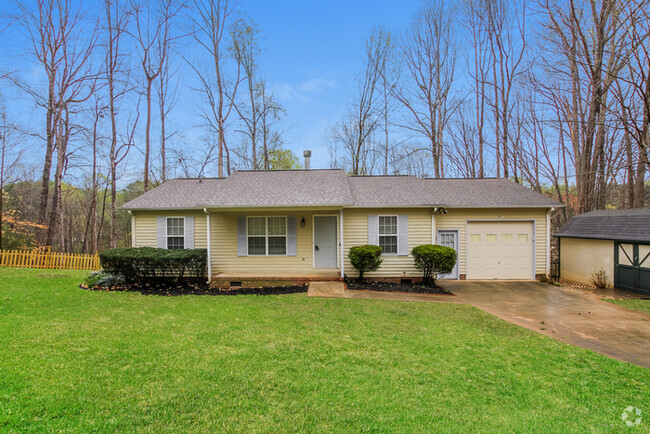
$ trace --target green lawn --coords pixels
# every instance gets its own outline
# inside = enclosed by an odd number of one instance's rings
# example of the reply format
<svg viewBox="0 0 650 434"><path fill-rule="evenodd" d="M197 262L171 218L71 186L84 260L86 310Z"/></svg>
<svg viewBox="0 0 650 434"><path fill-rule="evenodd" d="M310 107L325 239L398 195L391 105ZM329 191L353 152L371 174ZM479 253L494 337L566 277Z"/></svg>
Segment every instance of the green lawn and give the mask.
<svg viewBox="0 0 650 434"><path fill-rule="evenodd" d="M9 431L303 431L589 431L625 431L620 413L629 405L641 408L646 419L634 432L648 431L650 424L650 371L561 343L500 320L467 305L308 298L303 294L279 296L199 296L163 297L126 293L90 292L77 288L83 273L0 269L0 432Z"/></svg>
<svg viewBox="0 0 650 434"><path fill-rule="evenodd" d="M629 309L641 311L650 314L650 300L629 299L631 300L604 300L616 304Z"/></svg>

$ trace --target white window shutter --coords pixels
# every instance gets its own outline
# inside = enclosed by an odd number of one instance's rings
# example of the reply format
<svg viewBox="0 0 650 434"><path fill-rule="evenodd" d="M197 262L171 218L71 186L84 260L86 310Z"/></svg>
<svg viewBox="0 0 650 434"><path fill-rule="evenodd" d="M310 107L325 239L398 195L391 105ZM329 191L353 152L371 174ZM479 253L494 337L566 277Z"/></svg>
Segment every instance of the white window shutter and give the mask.
<svg viewBox="0 0 650 434"><path fill-rule="evenodd" d="M194 249L195 238L194 223L194 217L185 217L185 225L184 230L185 238L184 243L185 249Z"/></svg>
<svg viewBox="0 0 650 434"><path fill-rule="evenodd" d="M407 256L409 252L408 245L408 215L398 215L398 255Z"/></svg>
<svg viewBox="0 0 650 434"><path fill-rule="evenodd" d="M162 217L158 216L157 219L157 248L167 249L166 228L166 217Z"/></svg>
<svg viewBox="0 0 650 434"><path fill-rule="evenodd" d="M297 247L296 220L296 216L287 216L287 247L286 251L288 256L297 256Z"/></svg>
<svg viewBox="0 0 650 434"><path fill-rule="evenodd" d="M241 215L238 219L238 236L237 234L238 240L238 256L247 256L247 236L246 217Z"/></svg>
<svg viewBox="0 0 650 434"><path fill-rule="evenodd" d="M379 245L378 232L378 215L368 215L368 244L373 245Z"/></svg>

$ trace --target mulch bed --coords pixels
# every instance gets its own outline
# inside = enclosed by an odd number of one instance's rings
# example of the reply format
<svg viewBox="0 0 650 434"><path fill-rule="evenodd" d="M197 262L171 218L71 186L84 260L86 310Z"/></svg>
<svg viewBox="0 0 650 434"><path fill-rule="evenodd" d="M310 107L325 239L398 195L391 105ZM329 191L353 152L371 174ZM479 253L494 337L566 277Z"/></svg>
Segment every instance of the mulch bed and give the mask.
<svg viewBox="0 0 650 434"><path fill-rule="evenodd" d="M455 295L443 288L438 286L430 286L421 284L405 283L373 282L368 282L360 283L355 280L346 281L349 290L367 290L383 292L400 292L426 294L451 295Z"/></svg>
<svg viewBox="0 0 650 434"><path fill-rule="evenodd" d="M242 288L238 287L227 289L212 288L204 282L181 282L179 283L165 283L143 284L136 283L125 285L116 286L111 288L95 287L89 288L84 285L79 285L83 289L97 291L103 291L120 292L124 291L133 292L138 292L144 295L173 296L190 295L274 295L302 293L307 292L307 285L286 286L278 287L246 288Z"/></svg>

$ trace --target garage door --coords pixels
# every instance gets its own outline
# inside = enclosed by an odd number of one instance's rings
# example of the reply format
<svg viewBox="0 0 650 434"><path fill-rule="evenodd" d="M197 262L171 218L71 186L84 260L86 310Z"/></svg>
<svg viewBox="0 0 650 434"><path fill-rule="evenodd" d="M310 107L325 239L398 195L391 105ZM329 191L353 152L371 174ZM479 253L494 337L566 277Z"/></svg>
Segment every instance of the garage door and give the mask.
<svg viewBox="0 0 650 434"><path fill-rule="evenodd" d="M533 279L533 222L469 222L468 227L467 262L467 279Z"/></svg>

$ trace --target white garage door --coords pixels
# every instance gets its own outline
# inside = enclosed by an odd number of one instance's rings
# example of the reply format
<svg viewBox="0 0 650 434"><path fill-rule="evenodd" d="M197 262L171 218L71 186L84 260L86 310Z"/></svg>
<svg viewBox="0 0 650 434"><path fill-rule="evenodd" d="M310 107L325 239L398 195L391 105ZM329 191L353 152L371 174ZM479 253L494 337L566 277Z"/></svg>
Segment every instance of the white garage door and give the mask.
<svg viewBox="0 0 650 434"><path fill-rule="evenodd" d="M467 262L467 279L533 279L533 222L469 222L468 227Z"/></svg>

